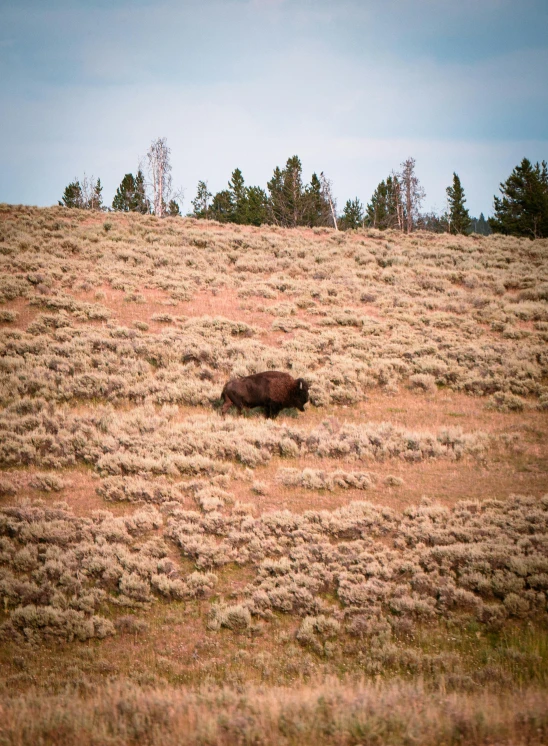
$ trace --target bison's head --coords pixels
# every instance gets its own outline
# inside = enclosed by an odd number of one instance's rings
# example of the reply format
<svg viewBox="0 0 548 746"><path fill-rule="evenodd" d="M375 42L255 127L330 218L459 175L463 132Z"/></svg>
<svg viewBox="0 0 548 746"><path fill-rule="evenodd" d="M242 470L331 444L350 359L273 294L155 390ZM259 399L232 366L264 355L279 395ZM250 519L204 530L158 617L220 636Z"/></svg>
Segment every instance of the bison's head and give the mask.
<svg viewBox="0 0 548 746"><path fill-rule="evenodd" d="M299 410L304 412L304 406L309 400L309 386L307 382L302 378L298 378L296 381L296 391L297 407Z"/></svg>

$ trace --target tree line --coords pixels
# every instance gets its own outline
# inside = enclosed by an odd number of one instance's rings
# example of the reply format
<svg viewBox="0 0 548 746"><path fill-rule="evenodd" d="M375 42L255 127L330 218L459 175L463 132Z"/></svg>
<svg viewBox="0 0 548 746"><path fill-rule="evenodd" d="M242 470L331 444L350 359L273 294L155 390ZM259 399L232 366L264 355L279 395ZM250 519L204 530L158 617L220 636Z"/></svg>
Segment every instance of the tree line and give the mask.
<svg viewBox="0 0 548 746"><path fill-rule="evenodd" d="M192 216L201 219L213 219L218 221L252 225L275 224L284 227L307 226L311 227L324 226L339 228L335 200L332 193L331 183L322 172L319 176L313 173L309 184L303 183L302 166L298 155L288 159L284 168L275 167L271 180L267 184L267 191L257 186L246 186L242 172L238 168L234 170L226 188L214 195L208 189L207 181L199 181L196 196L192 201L193 209Z"/></svg>
<svg viewBox="0 0 548 746"><path fill-rule="evenodd" d="M346 201L342 212L338 213L331 182L324 173L313 173L308 183L304 182L300 158L296 154L288 159L284 167L276 167L265 188L246 185L242 172L238 167L233 171L226 188L214 194L209 191L207 180L199 180L189 217L245 225L275 224L284 227L329 227L339 230L350 230L362 227L373 227L381 230L394 229L409 233L416 229L440 233L463 234L473 233L488 234L492 232L533 238L548 237L548 171L546 162L533 164L525 157L505 182L500 184L500 197L494 196L494 215L486 220L482 212L478 218L470 216L463 187L458 175L454 173L451 185L446 188L447 201L446 208L441 214L420 211L426 194L416 174L414 158L408 158L401 165L399 171L393 171L379 183L365 207L358 197ZM174 216L181 215L182 190L172 190L170 154L165 137L151 143L144 165L140 165L136 176L130 173L124 175L110 207L103 206L101 179L88 178L76 179L66 187L60 204L69 207Z"/></svg>

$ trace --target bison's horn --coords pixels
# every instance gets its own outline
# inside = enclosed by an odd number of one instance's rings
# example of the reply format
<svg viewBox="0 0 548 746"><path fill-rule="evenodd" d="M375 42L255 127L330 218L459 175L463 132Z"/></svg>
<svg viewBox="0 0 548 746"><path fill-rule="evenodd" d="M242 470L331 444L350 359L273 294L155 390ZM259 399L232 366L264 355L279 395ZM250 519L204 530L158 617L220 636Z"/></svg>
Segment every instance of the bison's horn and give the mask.
<svg viewBox="0 0 548 746"><path fill-rule="evenodd" d="M299 384L299 388L301 389L303 388L303 384L302 379Z"/></svg>

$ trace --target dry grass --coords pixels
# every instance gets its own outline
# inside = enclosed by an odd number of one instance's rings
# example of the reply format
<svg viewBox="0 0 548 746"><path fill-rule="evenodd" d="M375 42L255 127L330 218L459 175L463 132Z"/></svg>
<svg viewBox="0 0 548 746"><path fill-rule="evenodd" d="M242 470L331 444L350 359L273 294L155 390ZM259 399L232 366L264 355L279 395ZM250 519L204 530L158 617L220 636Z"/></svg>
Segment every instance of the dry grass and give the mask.
<svg viewBox="0 0 548 746"><path fill-rule="evenodd" d="M284 688L262 688L186 690L176 689L140 689L130 684L111 685L97 692L93 698L82 699L72 694L49 697L31 692L8 703L4 711L2 733L7 743L21 744L52 743L63 746L78 742L83 746L100 743L185 744L244 744L259 743L271 746L282 744L336 744L342 746L365 743L403 745L415 740L423 745L473 743L479 746L493 744L543 744L548 736L547 698L535 692L523 692L518 710L512 697L505 696L433 693L402 683L376 686L362 681L344 686L335 679L322 684Z"/></svg>
<svg viewBox="0 0 548 746"><path fill-rule="evenodd" d="M548 544L547 536L548 272L547 241L393 233L240 227L192 220L119 215L104 215L60 209L12 208L0 205L0 661L4 671L0 741L21 743L100 743L410 743L540 743L546 739ZM259 411L221 418L216 407L226 379L266 369L287 370L311 383L311 402L304 413L285 411L272 423Z"/></svg>

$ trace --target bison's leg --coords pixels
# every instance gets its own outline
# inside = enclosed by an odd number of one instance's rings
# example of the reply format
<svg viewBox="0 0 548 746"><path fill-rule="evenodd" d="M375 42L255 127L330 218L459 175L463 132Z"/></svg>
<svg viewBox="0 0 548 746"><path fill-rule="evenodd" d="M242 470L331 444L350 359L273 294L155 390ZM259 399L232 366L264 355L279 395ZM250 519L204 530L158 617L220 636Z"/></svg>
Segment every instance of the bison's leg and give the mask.
<svg viewBox="0 0 548 746"><path fill-rule="evenodd" d="M277 417L282 408L279 403L270 401L265 405L266 414L267 418L271 418L273 419Z"/></svg>
<svg viewBox="0 0 548 746"><path fill-rule="evenodd" d="M242 404L239 398L233 392L230 397L226 391L223 391L222 396L224 403L221 409L221 414L224 416L232 406L236 406L239 412L241 412Z"/></svg>
<svg viewBox="0 0 548 746"><path fill-rule="evenodd" d="M224 403L221 410L221 414L225 415L231 406L235 406L240 413L245 403L240 395L235 392L231 392L230 396L225 392L223 392L222 396L224 399Z"/></svg>
<svg viewBox="0 0 548 746"><path fill-rule="evenodd" d="M225 395L224 399L224 403L221 409L221 413L224 417L228 411L233 404L229 397Z"/></svg>

